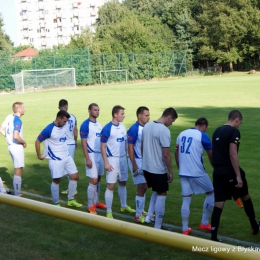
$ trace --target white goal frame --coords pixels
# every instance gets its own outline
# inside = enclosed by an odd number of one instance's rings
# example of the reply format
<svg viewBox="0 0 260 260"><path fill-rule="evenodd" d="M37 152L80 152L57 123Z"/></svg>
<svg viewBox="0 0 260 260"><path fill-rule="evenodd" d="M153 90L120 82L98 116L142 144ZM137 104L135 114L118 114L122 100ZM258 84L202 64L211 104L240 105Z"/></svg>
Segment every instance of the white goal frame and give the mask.
<svg viewBox="0 0 260 260"><path fill-rule="evenodd" d="M32 79L36 79L36 82L38 78L48 78L53 77L56 84L56 80L57 76L60 76L68 71L71 71L71 81L70 88L76 89L76 83L75 68L59 68L57 69L47 69L27 70L21 70L21 72L16 74L11 75L15 83L15 91L25 93L25 89L27 89L24 83L25 79L24 80L24 75L27 73L33 73L29 77ZM34 87L29 87L35 89L33 90L42 89L40 88L45 89L44 86L37 85ZM37 75L37 72L44 72L44 75ZM58 86L53 86L54 88ZM35 74L34 76L33 74L34 72Z"/></svg>
<svg viewBox="0 0 260 260"><path fill-rule="evenodd" d="M104 70L100 71L100 85L103 85L102 78L102 73L106 74L105 75L106 80L106 84L108 84L108 82L107 73L112 72L125 72L125 78L124 76L126 84L128 81L128 70L126 69L119 69L117 70Z"/></svg>

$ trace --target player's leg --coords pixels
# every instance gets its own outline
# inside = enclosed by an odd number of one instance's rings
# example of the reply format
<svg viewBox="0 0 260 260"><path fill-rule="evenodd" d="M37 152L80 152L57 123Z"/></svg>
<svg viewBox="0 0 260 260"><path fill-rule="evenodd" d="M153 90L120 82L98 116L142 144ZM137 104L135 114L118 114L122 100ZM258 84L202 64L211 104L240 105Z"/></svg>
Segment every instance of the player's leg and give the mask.
<svg viewBox="0 0 260 260"><path fill-rule="evenodd" d="M51 188L51 192L54 204L58 206L60 206L59 197L59 185L61 178L54 178L52 179Z"/></svg>
<svg viewBox="0 0 260 260"><path fill-rule="evenodd" d="M21 192L22 178L22 173L24 165L24 149L22 145L9 145L8 148L9 152L13 162L14 168L14 176L13 181L14 195L16 196L20 196Z"/></svg>
<svg viewBox="0 0 260 260"><path fill-rule="evenodd" d="M180 177L180 180L182 192L182 204L181 208L182 224L182 234L187 235L191 232L191 228L188 227L189 221L190 209L191 197L193 193L193 191L190 182L190 178L182 177Z"/></svg>
<svg viewBox="0 0 260 260"><path fill-rule="evenodd" d="M100 191L101 184L100 186L101 177L104 175L104 164L103 159L101 155L101 153L95 153L95 159L97 166L98 178L96 186L96 191L94 201L96 209L97 208L99 208L106 209L106 205L103 203L99 201Z"/></svg>
<svg viewBox="0 0 260 260"><path fill-rule="evenodd" d="M119 182L118 189L118 194L120 198L121 207L120 211L123 212L127 212L132 213L137 212L129 206L127 204L127 195L126 182L128 179L128 174L127 161L125 156L121 156L123 157L119 157L119 169L118 184Z"/></svg>

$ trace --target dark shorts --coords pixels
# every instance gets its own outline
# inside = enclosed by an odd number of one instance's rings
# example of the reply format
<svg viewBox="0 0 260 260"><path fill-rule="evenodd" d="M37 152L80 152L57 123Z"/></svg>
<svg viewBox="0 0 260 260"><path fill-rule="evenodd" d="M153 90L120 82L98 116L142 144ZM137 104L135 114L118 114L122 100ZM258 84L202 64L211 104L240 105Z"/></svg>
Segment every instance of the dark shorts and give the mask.
<svg viewBox="0 0 260 260"><path fill-rule="evenodd" d="M213 185L214 189L215 201L218 202L229 200L233 197L234 201L235 200L248 194L248 188L247 181L245 177L245 173L240 167L240 171L242 182L243 180L243 184L242 188L236 188L235 185L237 184L236 175L232 174L233 175L228 176L228 174L224 174L227 170L220 167L216 167L215 169L214 167L213 178Z"/></svg>
<svg viewBox="0 0 260 260"><path fill-rule="evenodd" d="M148 187L148 188L152 188L153 191L158 192L165 192L169 190L168 179L167 173L161 174L157 174L148 172L144 170L144 174Z"/></svg>

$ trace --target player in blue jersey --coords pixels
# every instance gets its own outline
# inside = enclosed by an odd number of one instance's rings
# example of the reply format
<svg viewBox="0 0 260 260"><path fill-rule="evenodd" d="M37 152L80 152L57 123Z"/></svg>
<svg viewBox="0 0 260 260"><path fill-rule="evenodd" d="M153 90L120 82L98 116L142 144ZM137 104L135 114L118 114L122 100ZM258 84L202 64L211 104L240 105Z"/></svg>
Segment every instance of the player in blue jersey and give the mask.
<svg viewBox="0 0 260 260"><path fill-rule="evenodd" d="M118 188L118 193L120 198L121 206L121 212L128 212L133 213L136 211L126 204L127 196L126 186L126 182L128 178L128 171L126 158L127 146L127 134L125 126L121 123L125 117L124 110L125 109L121 106L118 105L113 107L112 112L112 121L105 125L101 133L101 153L104 160L106 175L107 188L105 194L105 198L107 209L107 217L113 218L112 212L113 192L117 179L119 183Z"/></svg>
<svg viewBox="0 0 260 260"><path fill-rule="evenodd" d="M98 118L99 114L99 106L95 103L91 103L88 108L89 118L83 122L80 128L80 132L82 148L85 159L86 170L86 174L90 179L90 181L87 189L87 193L88 209L91 214L97 214L96 208L106 209L106 205L99 201L100 188L100 184L101 176L104 175L104 163L103 159L101 155L100 146L100 138L101 134L102 126L96 119Z"/></svg>
<svg viewBox="0 0 260 260"><path fill-rule="evenodd" d="M187 235L193 230L188 226L190 212L191 194L206 194L206 196L203 207L203 213L201 222L199 226L200 229L210 231L211 227L209 219L214 206L214 192L212 183L203 165L203 152L206 151L210 163L212 163L212 148L211 141L207 134L205 133L208 127L208 120L201 116L195 123L195 127L181 132L177 138L176 144L175 157L176 164L179 169L179 173L183 199L182 202L181 212L182 220L182 234Z"/></svg>
<svg viewBox="0 0 260 260"><path fill-rule="evenodd" d="M75 150L77 147L78 130L77 127L77 120L75 116L73 114L69 113L70 117L67 122L65 126L66 130L66 145L67 143L69 153L74 160L74 156ZM59 110L65 110L67 113L68 111L68 101L64 99L61 99L58 106ZM63 194L68 194L68 190L67 190L60 192ZM68 175L68 180L70 180L69 176ZM75 193L76 196L77 192L77 190Z"/></svg>
<svg viewBox="0 0 260 260"><path fill-rule="evenodd" d="M6 138L6 141L8 145L8 150L12 159L14 167L14 176L13 180L14 194L16 196L20 196L21 187L22 181L22 173L24 165L24 149L27 145L25 140L23 138L23 127L21 119L22 115L26 112L24 106L22 102L15 102L12 106L13 114L7 116L2 125L0 131Z"/></svg>
<svg viewBox="0 0 260 260"><path fill-rule="evenodd" d="M145 125L143 129L142 135L142 139L143 155L142 167L147 184L148 188L152 187L153 193L151 197L147 216L145 220L148 224L153 217L153 213L155 212L155 221L154 228L160 229L164 227L162 227L162 222L165 210L165 204L167 192L169 188L169 183L171 183L173 179L172 164L170 150L171 138L170 131L168 128L178 117L177 113L175 109L170 107L170 108L165 109L161 117L155 121L150 122Z"/></svg>
<svg viewBox="0 0 260 260"><path fill-rule="evenodd" d="M137 109L136 114L137 118L137 122L130 127L127 133L128 135L128 165L132 174L134 184L138 185L137 186L136 197L135 196L136 206L136 214L134 220L139 223L145 223L144 205L145 207L145 195L147 188L147 184L145 179L142 173L142 159L141 146L142 132L145 124L149 121L150 117L150 113L148 107L142 106Z"/></svg>
<svg viewBox="0 0 260 260"><path fill-rule="evenodd" d="M66 128L65 126L70 116L65 110L60 110L57 114L56 119L53 123L49 124L39 135L35 142L35 146L38 159L42 160L45 159L49 159L49 166L51 173L52 178L51 191L53 199L55 205L60 206L59 197L59 185L61 178L65 175L69 175L70 179L68 187L68 206L80 207L83 205L78 203L74 199L74 195L77 187L78 175L77 169L73 159L70 155L68 149L66 142ZM42 156L40 150L40 145L43 140L44 142L44 153Z"/></svg>
<svg viewBox="0 0 260 260"><path fill-rule="evenodd" d="M245 173L241 167L240 169L238 154L240 142L240 134L239 127L243 119L241 112L237 110L232 110L229 114L226 124L217 128L214 132L212 138L212 164L214 165L213 178L213 182L215 199L215 203L211 220L211 240L216 241L220 241L217 236L220 219L224 205L226 200L230 200L232 196L236 201L239 197L242 200L245 212L250 222L253 235L259 234L260 224L256 219L254 208L251 198L248 191L248 186Z"/></svg>

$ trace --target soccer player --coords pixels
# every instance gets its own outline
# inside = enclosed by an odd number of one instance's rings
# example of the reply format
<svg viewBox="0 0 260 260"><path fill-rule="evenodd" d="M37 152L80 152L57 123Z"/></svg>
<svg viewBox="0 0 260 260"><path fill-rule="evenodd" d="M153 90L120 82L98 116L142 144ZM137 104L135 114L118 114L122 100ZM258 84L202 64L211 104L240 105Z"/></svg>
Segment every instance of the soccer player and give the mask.
<svg viewBox="0 0 260 260"><path fill-rule="evenodd" d="M106 205L99 201L100 187L100 182L101 178L104 174L104 163L103 159L101 155L100 146L100 138L101 134L102 126L97 120L100 111L99 106L95 103L91 103L88 108L89 118L83 122L80 128L80 132L82 148L85 159L86 170L86 174L90 179L90 181L87 189L87 193L88 209L91 214L97 214L95 208L99 208L106 209Z"/></svg>
<svg viewBox="0 0 260 260"><path fill-rule="evenodd" d="M65 110L60 110L57 114L56 119L53 123L49 124L39 135L35 142L35 146L38 159L42 160L45 158L49 159L49 166L51 173L52 178L51 191L53 199L55 205L60 206L59 197L59 184L63 176L68 174L70 178L68 189L68 199L67 206L81 207L83 205L78 203L74 200L74 195L77 187L78 175L77 169L73 159L70 155L68 149L66 142L66 124L70 116ZM42 156L40 150L40 145L43 140L45 150Z"/></svg>
<svg viewBox="0 0 260 260"><path fill-rule="evenodd" d="M128 178L128 172L126 156L127 148L127 134L125 126L121 123L125 117L124 110L123 106L115 105L112 110L112 121L105 125L101 133L101 153L104 160L105 167L106 173L106 177L107 187L105 193L105 199L107 208L107 212L106 216L109 218L113 218L112 212L113 192L117 179L119 183L118 188L118 193L120 198L121 206L120 212L128 212L133 213L136 211L126 204L127 196L126 186L126 182Z"/></svg>
<svg viewBox="0 0 260 260"><path fill-rule="evenodd" d="M217 237L217 233L221 216L225 201L230 200L232 196L234 199L241 198L244 208L246 214L249 219L252 229L252 234L257 235L259 232L260 223L256 221L254 209L252 201L248 192L248 188L247 181L245 177L245 173L239 165L238 153L240 142L240 132L238 129L243 119L241 112L237 110L232 110L229 114L226 124L217 128L213 134L212 141L212 163L214 167L213 176L213 181L215 200L215 204L212 215L211 224L212 227L211 232L211 240L221 242Z"/></svg>
<svg viewBox="0 0 260 260"><path fill-rule="evenodd" d="M139 223L144 223L145 221L144 211L145 201L145 193L147 189L147 184L143 174L139 174L142 172L142 161L141 144L142 132L145 124L149 121L150 117L150 113L148 107L142 106L137 109L136 114L137 118L137 122L130 127L127 133L128 135L128 154L129 156L128 161L128 165L132 174L134 184L138 185L137 186L136 197L135 196L136 206L136 212L134 220Z"/></svg>
<svg viewBox="0 0 260 260"><path fill-rule="evenodd" d="M203 230L211 231L211 226L209 222L209 218L214 206L214 192L212 183L203 165L203 153L205 149L211 164L212 158L212 148L211 141L207 134L205 133L208 127L208 120L201 116L195 123L195 127L181 132L177 138L175 154L175 159L179 172L180 180L182 191L182 205L181 209L182 223L182 234L187 235L193 230L188 226L190 212L191 194L200 194L205 193L206 197L204 202L202 219L199 228Z"/></svg>
<svg viewBox="0 0 260 260"><path fill-rule="evenodd" d="M23 127L21 119L25 112L24 106L22 102L16 102L12 104L13 114L8 115L2 124L0 131L6 138L6 141L8 145L8 150L12 159L14 167L14 176L13 180L14 194L16 196L20 196L21 187L22 181L22 175L24 164L24 150L27 146L26 142L23 138Z"/></svg>
<svg viewBox="0 0 260 260"><path fill-rule="evenodd" d="M76 118L73 114L69 113L70 117L67 122L65 126L66 128L66 145L67 143L69 153L74 160L74 156L75 150L77 147L77 139L78 135L77 122ZM68 101L64 99L61 99L58 106L59 110L65 110L67 113L68 111ZM63 194L68 194L68 190L67 190L60 192ZM77 191L76 191L74 195L78 194L77 193ZM68 180L70 180L69 176L68 175Z"/></svg>
<svg viewBox="0 0 260 260"><path fill-rule="evenodd" d="M143 158L142 167L147 184L148 188L152 187L153 193L151 197L147 216L145 222L150 223L153 217L153 213L155 212L155 221L154 228L162 229L162 222L165 210L165 204L167 192L169 188L168 184L172 182L173 178L172 165L170 150L171 138L170 131L168 128L178 117L177 113L174 108L169 108L165 109L161 117L155 121L150 122L146 124L143 130L142 135ZM169 174L167 176L167 169Z"/></svg>

